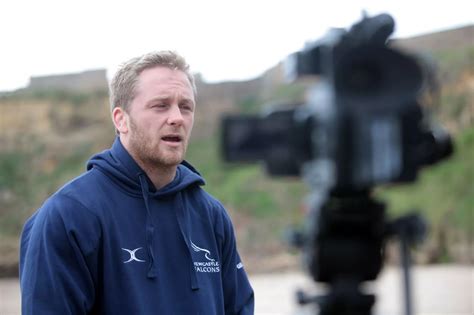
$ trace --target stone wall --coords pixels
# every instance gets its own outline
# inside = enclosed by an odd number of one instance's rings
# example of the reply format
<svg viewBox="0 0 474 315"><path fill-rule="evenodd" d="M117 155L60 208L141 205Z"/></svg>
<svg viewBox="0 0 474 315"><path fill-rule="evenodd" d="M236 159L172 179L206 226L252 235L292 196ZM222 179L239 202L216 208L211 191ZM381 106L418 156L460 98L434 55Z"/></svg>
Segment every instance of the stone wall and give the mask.
<svg viewBox="0 0 474 315"><path fill-rule="evenodd" d="M96 70L91 70L78 73L31 77L28 89L41 90L45 89L54 90L64 90L80 92L86 92L107 89L108 87L108 83L105 69L98 69Z"/></svg>

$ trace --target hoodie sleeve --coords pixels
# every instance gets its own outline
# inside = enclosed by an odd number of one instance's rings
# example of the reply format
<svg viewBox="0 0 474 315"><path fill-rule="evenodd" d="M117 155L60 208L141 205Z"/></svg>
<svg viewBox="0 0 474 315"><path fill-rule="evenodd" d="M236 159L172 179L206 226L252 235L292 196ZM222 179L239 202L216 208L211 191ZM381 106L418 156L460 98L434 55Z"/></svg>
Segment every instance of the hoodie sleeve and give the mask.
<svg viewBox="0 0 474 315"><path fill-rule="evenodd" d="M247 315L254 314L254 292L250 284L238 252L233 227L231 221L225 210L222 209L221 223L223 228L223 238L221 246L222 252L222 278L224 290L224 297L225 315Z"/></svg>
<svg viewBox="0 0 474 315"><path fill-rule="evenodd" d="M55 195L26 222L21 236L20 265L20 281L22 300L22 314L86 314L90 312L94 304L95 296L95 286L97 275L93 261L97 259L97 247L100 230L97 218L78 202L65 196Z"/></svg>

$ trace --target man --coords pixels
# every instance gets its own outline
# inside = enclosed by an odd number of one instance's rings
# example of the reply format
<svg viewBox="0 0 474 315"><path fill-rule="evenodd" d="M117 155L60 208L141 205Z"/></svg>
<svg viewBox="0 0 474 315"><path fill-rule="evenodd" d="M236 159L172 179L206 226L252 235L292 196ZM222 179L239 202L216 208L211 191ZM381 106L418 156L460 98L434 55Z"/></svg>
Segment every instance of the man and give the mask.
<svg viewBox="0 0 474 315"><path fill-rule="evenodd" d="M253 314L254 302L253 292L238 254L232 225L228 215L220 203L200 188L205 182L192 166L183 160L193 124L195 105L195 91L194 80L184 59L173 52L163 51L132 59L120 68L111 82L110 95L113 121L118 135L111 149L92 157L87 166L87 172L67 184L52 196L25 224L21 239L20 272L23 314Z"/></svg>

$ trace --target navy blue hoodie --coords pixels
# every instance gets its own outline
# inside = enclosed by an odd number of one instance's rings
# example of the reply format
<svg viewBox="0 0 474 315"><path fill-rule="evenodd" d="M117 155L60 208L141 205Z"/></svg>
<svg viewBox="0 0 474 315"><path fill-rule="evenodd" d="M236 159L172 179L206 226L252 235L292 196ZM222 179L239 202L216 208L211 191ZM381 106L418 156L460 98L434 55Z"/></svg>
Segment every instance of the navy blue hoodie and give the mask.
<svg viewBox="0 0 474 315"><path fill-rule="evenodd" d="M254 304L253 292L238 254L232 225L228 215L220 203L201 188L205 181L186 161L179 165L174 180L157 192L149 179L124 148L118 137L111 149L92 157L87 166L87 172L67 184L47 200L43 205L25 224L21 238L20 273L23 314L205 314L253 314Z"/></svg>

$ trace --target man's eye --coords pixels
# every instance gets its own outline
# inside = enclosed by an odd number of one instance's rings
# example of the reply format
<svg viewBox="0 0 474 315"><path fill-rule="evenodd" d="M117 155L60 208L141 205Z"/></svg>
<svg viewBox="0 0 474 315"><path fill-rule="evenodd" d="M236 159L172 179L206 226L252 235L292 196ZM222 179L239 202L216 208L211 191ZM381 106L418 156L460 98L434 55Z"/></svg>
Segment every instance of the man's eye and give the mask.
<svg viewBox="0 0 474 315"><path fill-rule="evenodd" d="M189 111L192 111L193 107L189 104L185 103L186 104L181 104L180 107L181 109Z"/></svg>

